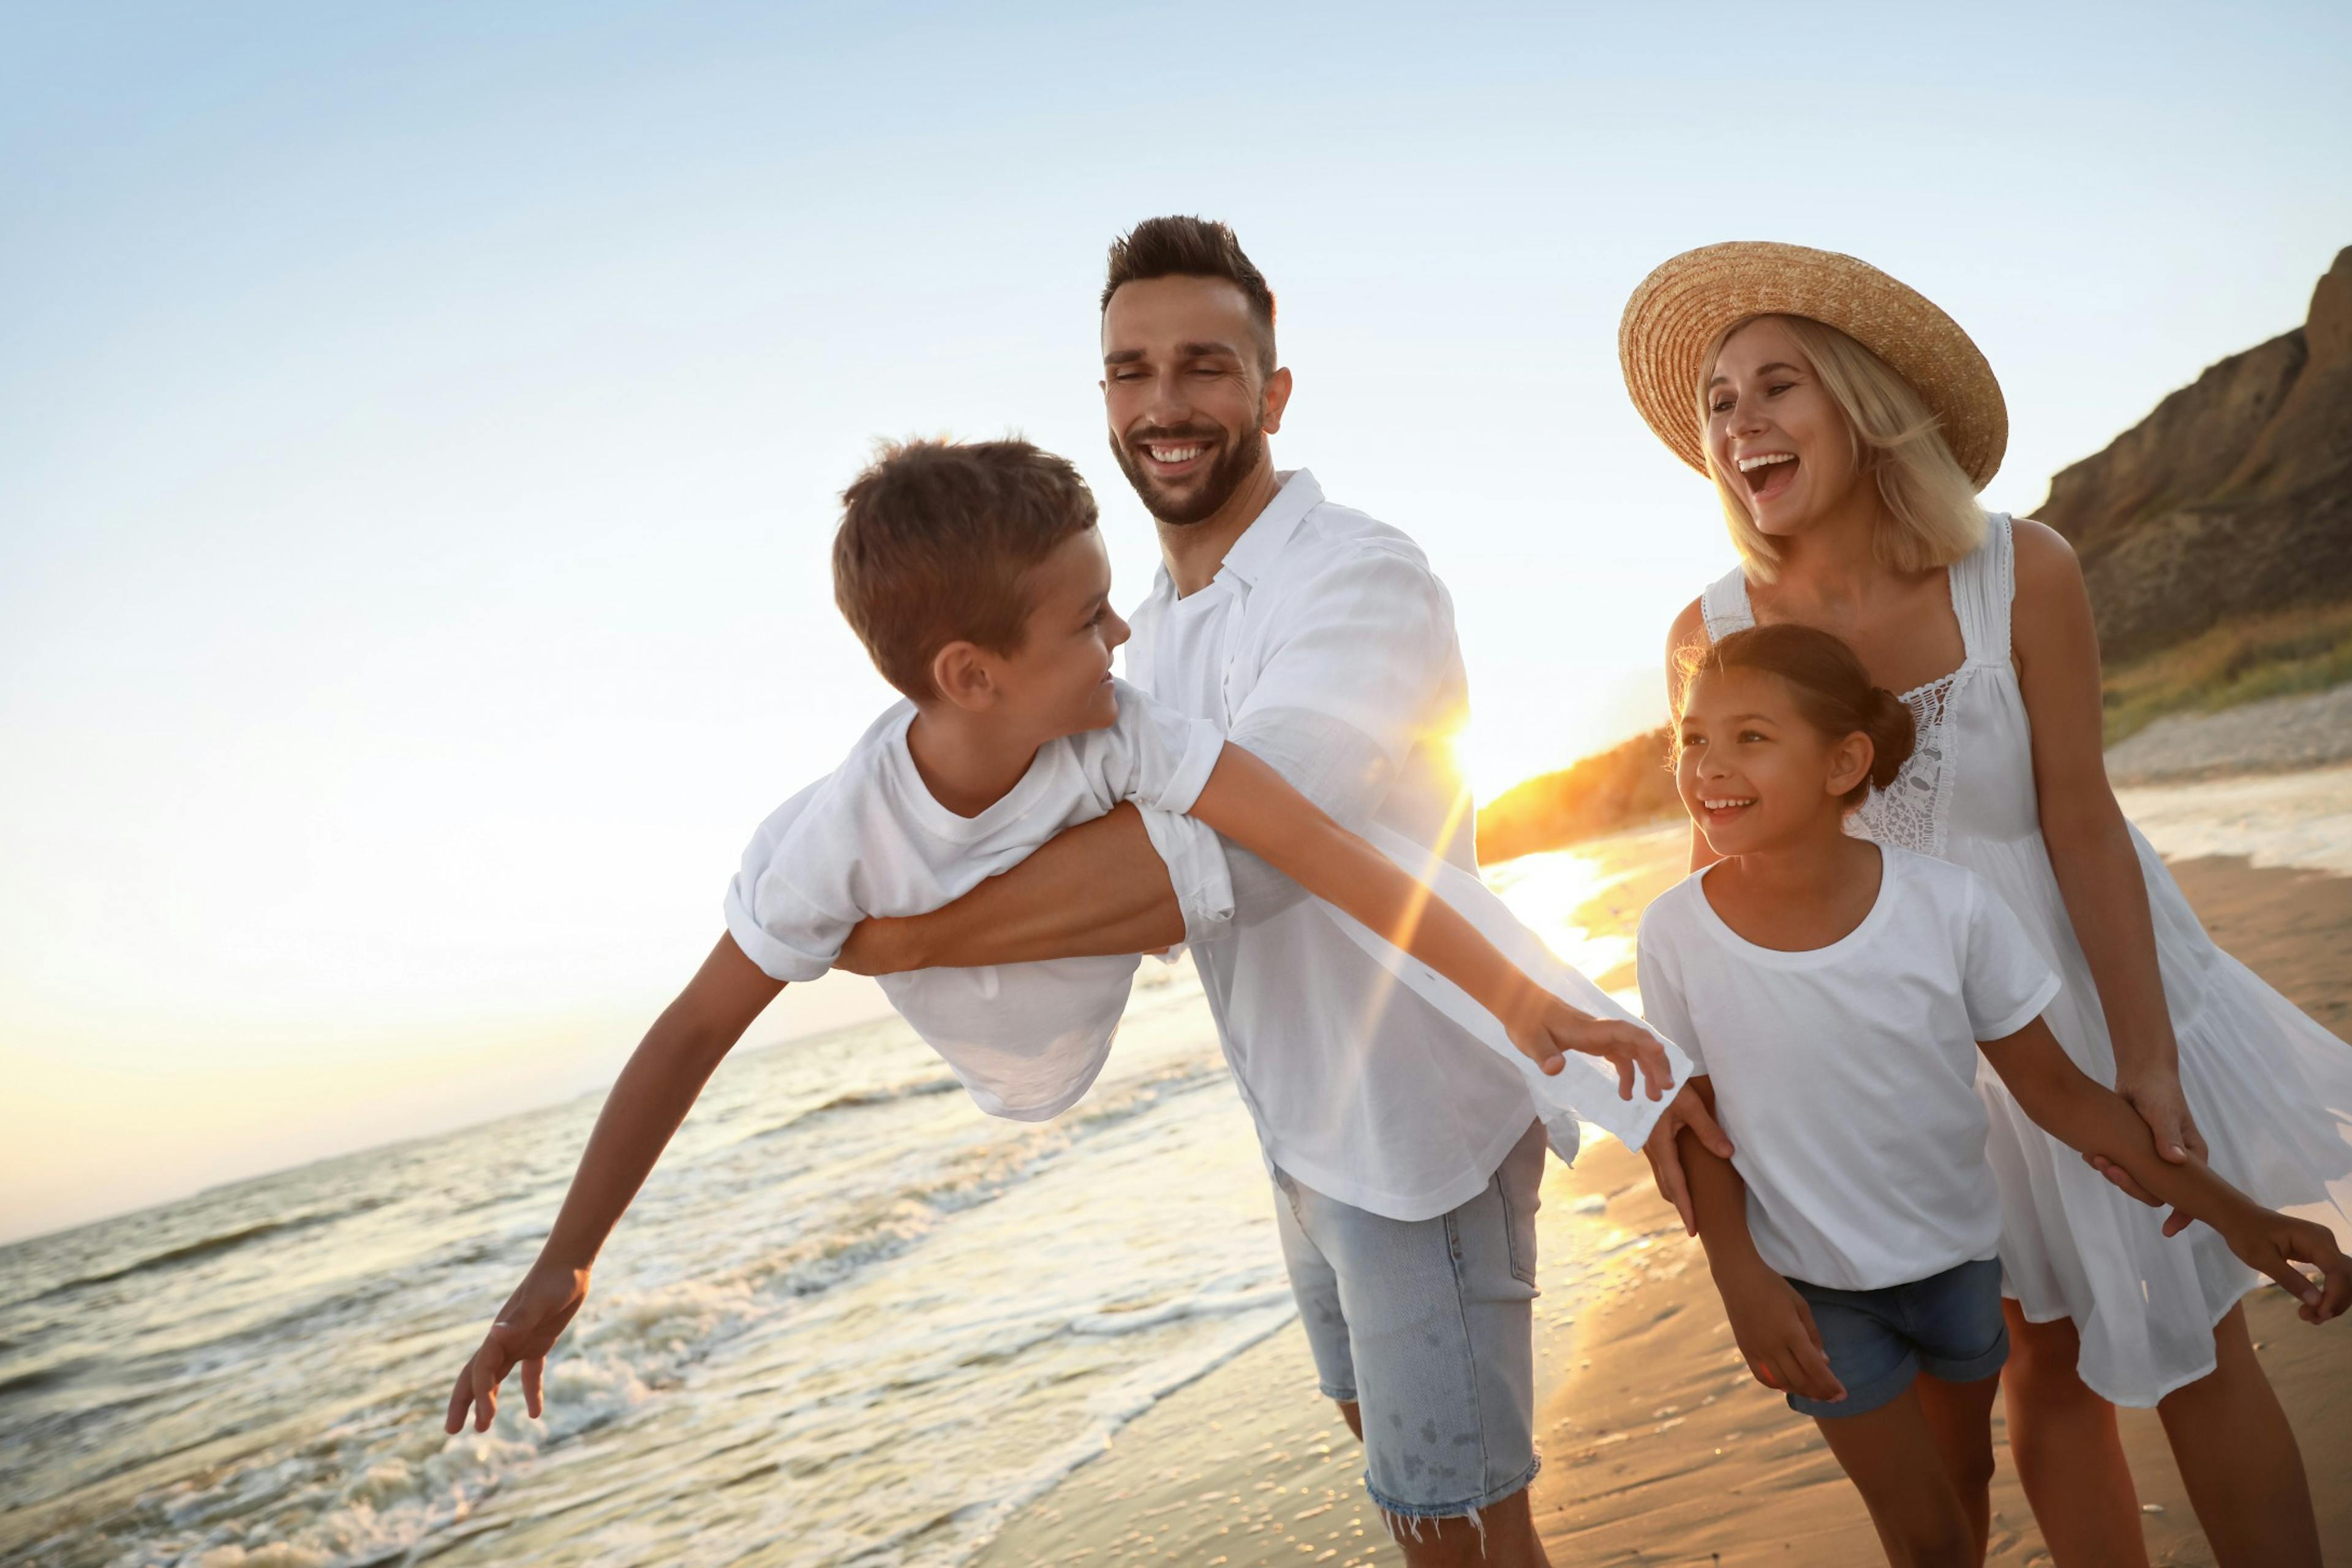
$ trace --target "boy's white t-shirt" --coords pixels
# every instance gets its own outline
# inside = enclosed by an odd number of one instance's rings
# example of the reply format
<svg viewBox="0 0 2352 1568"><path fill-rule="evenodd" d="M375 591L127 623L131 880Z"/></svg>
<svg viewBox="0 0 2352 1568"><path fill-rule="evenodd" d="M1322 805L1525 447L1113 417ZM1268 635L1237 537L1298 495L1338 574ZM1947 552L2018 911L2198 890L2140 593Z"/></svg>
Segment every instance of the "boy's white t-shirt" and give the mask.
<svg viewBox="0 0 2352 1568"><path fill-rule="evenodd" d="M841 766L776 809L754 834L724 900L728 930L744 953L772 979L810 982L830 969L852 927L866 917L921 914L943 906L1019 862L1065 828L1101 816L1122 800L1167 814L1189 811L1216 764L1224 739L1214 723L1183 717L1119 680L1116 723L1048 742L1013 791L974 817L963 817L940 805L919 778L906 742L915 707L902 700L868 729ZM880 984L897 1011L944 1058L983 1111L1017 1120L1045 1120L1076 1101L1101 1068L1139 958L1123 954L974 968L934 968L881 977Z"/></svg>
<svg viewBox="0 0 2352 1568"><path fill-rule="evenodd" d="M1979 1042L2011 1036L2042 1014L2061 984L2008 906L1969 869L1885 846L1877 901L1854 931L1828 947L1798 952L1765 949L1737 936L1708 904L1698 871L1662 895L1645 911L1638 939L1639 983L1646 1020L1685 1048L1696 1072L1712 1076L1720 1122L1738 1150L1733 1162L1747 1184L1749 1230L1761 1258L1781 1274L1833 1289L1869 1290L1922 1279L1970 1260L1995 1257L2001 1227L1998 1194L1986 1152L1987 1117L1975 1088Z"/></svg>

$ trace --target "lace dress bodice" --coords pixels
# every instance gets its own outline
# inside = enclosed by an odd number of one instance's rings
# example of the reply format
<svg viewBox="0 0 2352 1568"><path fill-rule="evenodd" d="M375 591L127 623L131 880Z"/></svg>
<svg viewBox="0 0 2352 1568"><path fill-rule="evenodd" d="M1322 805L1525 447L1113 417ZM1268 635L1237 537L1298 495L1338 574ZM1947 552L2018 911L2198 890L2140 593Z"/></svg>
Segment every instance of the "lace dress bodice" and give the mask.
<svg viewBox="0 0 2352 1568"><path fill-rule="evenodd" d="M1952 602L1966 651L1959 668L1903 694L1916 725L1914 752L1887 789L1874 792L1848 820L1848 831L1877 842L1949 859L1952 834L2012 840L2038 834L2038 810L2032 780L2030 728L2010 656L2010 608L2014 579L2011 527L2007 515L1994 515L1984 544L1948 570ZM1744 574L1737 569L1707 588L1700 602L1709 641L1755 624Z"/></svg>

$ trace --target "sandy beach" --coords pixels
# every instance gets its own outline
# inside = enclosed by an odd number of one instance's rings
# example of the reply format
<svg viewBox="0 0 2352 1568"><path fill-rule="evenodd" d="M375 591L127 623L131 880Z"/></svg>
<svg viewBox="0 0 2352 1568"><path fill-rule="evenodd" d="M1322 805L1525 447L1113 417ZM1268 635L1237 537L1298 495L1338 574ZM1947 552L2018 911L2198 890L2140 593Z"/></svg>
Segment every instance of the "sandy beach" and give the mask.
<svg viewBox="0 0 2352 1568"><path fill-rule="evenodd" d="M1556 1564L1866 1564L1881 1561L1864 1512L1814 1430L1740 1366L1696 1243L1685 1240L1636 1154L1596 1138L1574 1168L1550 1166L1539 1217L1545 1295L1537 1304L1539 1428L1546 1466L1533 1489L1536 1513ZM1230 1568L1264 1564L1400 1563L1361 1488L1358 1445L1316 1390L1303 1335L1295 1323L1165 1402L1122 1432L1113 1447L1014 1519L977 1561L990 1568L1151 1562ZM2336 1033L2352 1028L2352 878L2209 854L2176 862L2175 873L2216 938ZM2352 1341L2342 1323L2315 1331L2297 1321L2284 1294L2266 1287L2250 1301L2253 1335L2295 1427L2317 1495L2330 1567L2352 1568ZM2126 1412L2125 1425L2152 1561L2168 1566L2211 1563L2153 1412ZM1680 874L1683 831L1673 827L1591 846L1620 878L1574 916L1592 942L1627 935L1646 901ZM2050 1563L2016 1479L1998 1422L1991 1563L2012 1568ZM1599 977L1612 990L1632 984L1630 966Z"/></svg>

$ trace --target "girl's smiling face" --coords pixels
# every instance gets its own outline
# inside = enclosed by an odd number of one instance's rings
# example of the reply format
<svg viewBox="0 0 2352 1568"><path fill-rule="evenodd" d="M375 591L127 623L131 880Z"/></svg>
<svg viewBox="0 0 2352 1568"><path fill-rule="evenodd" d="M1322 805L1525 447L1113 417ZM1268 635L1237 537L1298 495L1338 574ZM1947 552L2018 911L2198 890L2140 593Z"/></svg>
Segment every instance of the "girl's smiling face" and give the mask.
<svg viewBox="0 0 2352 1568"><path fill-rule="evenodd" d="M1705 389L1706 444L1711 462L1761 532L1780 538L1793 534L1848 500L1863 476L1849 424L1784 322L1764 316L1737 330L1725 341Z"/></svg>
<svg viewBox="0 0 2352 1568"><path fill-rule="evenodd" d="M1859 733L1840 737L1826 736L1803 716L1787 683L1779 676L1749 668L1706 668L1696 673L1685 690L1678 737L1675 779L1682 801L1717 854L1725 858L1786 847L1811 835L1843 832L1844 795L1867 775L1873 753L1870 740Z"/></svg>

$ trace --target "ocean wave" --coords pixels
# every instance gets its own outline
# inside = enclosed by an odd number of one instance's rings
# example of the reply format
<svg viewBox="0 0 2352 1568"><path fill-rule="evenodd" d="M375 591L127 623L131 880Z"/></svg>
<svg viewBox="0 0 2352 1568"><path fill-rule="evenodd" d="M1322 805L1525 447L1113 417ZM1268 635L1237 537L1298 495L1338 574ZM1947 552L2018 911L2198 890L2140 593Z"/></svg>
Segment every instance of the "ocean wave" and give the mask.
<svg viewBox="0 0 2352 1568"><path fill-rule="evenodd" d="M316 1229L370 1211L395 1200L389 1197L374 1197L331 1210L257 1221L159 1251L110 1269L71 1278L9 1305L37 1302L141 1275L173 1269L244 1247L256 1242Z"/></svg>

